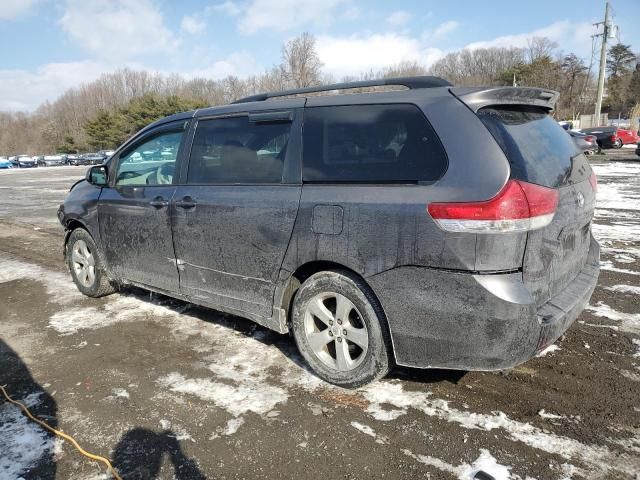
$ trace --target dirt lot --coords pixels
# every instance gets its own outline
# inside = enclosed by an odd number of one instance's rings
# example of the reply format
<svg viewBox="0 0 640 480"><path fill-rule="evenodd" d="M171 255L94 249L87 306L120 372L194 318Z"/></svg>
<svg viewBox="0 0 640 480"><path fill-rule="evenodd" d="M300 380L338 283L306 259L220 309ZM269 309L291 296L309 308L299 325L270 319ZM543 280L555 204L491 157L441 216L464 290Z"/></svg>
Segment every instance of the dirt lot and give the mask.
<svg viewBox="0 0 640 480"><path fill-rule="evenodd" d="M88 450L110 457L125 478L201 479L226 478L472 478L479 468L497 478L578 479L582 478L639 479L640 463L640 164L630 149L593 160L600 181L594 231L603 245L601 279L588 309L557 344L541 356L511 371L488 373L397 369L388 379L354 392L342 390L323 383L306 370L291 340L243 320L139 291L128 291L98 300L82 297L71 282L61 260L62 230L54 216L58 203L86 167L66 167L0 172L0 383L53 425L74 436ZM0 401L0 478L110 479L99 465L89 461L24 419L15 407Z"/></svg>

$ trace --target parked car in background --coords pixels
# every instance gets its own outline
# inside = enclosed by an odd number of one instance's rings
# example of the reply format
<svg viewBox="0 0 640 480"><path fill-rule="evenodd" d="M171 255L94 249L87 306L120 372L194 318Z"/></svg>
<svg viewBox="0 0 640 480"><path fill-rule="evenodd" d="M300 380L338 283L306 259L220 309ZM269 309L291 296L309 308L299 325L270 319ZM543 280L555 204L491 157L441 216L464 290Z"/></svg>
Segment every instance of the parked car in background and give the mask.
<svg viewBox="0 0 640 480"><path fill-rule="evenodd" d="M89 165L97 165L102 164L107 157L104 155L98 152L94 153L88 153L83 155L82 158L86 162L82 164Z"/></svg>
<svg viewBox="0 0 640 480"><path fill-rule="evenodd" d="M344 387L356 387L384 376L393 365L470 370L496 370L513 367L535 356L563 335L587 304L598 280L600 249L591 231L597 180L587 159L550 115L559 93L536 88L456 88L437 77L409 77L355 82L256 95L226 105L173 115L155 122L129 139L104 165L89 167L84 181L76 183L57 212L65 231L65 258L75 284L83 294L97 298L117 291L119 285L133 285L245 317L280 333L291 332L303 357L321 378ZM402 84L407 90L357 94L317 95L322 91Z"/></svg>
<svg viewBox="0 0 640 480"><path fill-rule="evenodd" d="M613 126L614 127L598 127L586 128L579 130L583 133L596 136L598 145L602 149L613 148L617 149L627 144L632 144L640 142L640 138L636 131L623 129Z"/></svg>
<svg viewBox="0 0 640 480"><path fill-rule="evenodd" d="M104 156L106 160L107 157L108 158L116 152L113 150L100 150L98 153Z"/></svg>
<svg viewBox="0 0 640 480"><path fill-rule="evenodd" d="M38 166L37 161L31 156L25 154L16 156L12 162L16 167L21 168L32 168Z"/></svg>
<svg viewBox="0 0 640 480"><path fill-rule="evenodd" d="M6 157L2 156L4 157L0 157L0 169L7 169L14 168L14 166L12 162Z"/></svg>
<svg viewBox="0 0 640 480"><path fill-rule="evenodd" d="M572 138L577 147L585 154L592 154L598 151L598 146L596 136L592 135L588 135L578 131L569 130L567 132Z"/></svg>
<svg viewBox="0 0 640 480"><path fill-rule="evenodd" d="M78 154L67 154L65 160L67 165L76 165L76 163L75 163L80 157L80 155Z"/></svg>
<svg viewBox="0 0 640 480"><path fill-rule="evenodd" d="M61 155L46 155L40 158L42 159L38 163L42 166L60 166L65 165L65 158Z"/></svg>
<svg viewBox="0 0 640 480"><path fill-rule="evenodd" d="M93 165L94 158L90 156L93 154L81 154L79 155L69 155L67 160L68 164L76 166L81 165Z"/></svg>

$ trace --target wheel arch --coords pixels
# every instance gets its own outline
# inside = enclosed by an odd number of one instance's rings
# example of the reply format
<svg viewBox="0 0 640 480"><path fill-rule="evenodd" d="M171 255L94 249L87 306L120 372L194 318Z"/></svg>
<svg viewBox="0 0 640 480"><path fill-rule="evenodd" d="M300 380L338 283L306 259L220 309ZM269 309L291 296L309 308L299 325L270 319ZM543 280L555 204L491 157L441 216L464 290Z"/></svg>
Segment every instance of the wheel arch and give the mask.
<svg viewBox="0 0 640 480"><path fill-rule="evenodd" d="M290 317L294 298L296 293L304 281L313 275L322 271L339 270L346 271L360 279L368 288L380 307L383 314L382 322L385 329L390 333L390 328L387 316L382 303L372 287L362 275L356 271L342 264L336 262L323 260L313 260L305 263L297 267L295 271L288 274L288 276L276 291L274 306L284 312L284 317L289 328L290 324Z"/></svg>

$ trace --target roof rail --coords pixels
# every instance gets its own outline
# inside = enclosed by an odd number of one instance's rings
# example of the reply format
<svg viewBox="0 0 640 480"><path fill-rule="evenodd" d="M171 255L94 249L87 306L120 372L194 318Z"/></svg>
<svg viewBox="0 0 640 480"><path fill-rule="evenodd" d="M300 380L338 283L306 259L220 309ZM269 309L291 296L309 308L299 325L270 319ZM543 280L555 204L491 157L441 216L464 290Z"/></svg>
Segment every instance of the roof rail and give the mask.
<svg viewBox="0 0 640 480"><path fill-rule="evenodd" d="M452 86L452 84L442 78L433 76L414 76L412 77L403 77L347 82L294 89L256 94L242 98L231 103L234 104L258 101L264 101L270 98L311 93L360 88L382 86L389 86L393 85L404 86L410 89L415 89L439 87Z"/></svg>

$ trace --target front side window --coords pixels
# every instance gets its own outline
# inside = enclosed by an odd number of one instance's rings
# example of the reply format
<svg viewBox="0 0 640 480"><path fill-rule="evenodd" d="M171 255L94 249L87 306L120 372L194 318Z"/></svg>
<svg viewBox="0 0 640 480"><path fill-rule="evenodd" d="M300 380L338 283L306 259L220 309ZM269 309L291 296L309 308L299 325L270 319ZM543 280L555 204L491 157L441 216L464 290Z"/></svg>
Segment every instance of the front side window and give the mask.
<svg viewBox="0 0 640 480"><path fill-rule="evenodd" d="M269 122L252 122L248 116L239 116L198 121L190 157L187 179L188 184L242 184L281 183L284 163L291 127L291 123L287 121Z"/></svg>
<svg viewBox="0 0 640 480"><path fill-rule="evenodd" d="M157 135L128 151L120 157L115 182L117 186L137 186L171 184L175 173L175 164L183 133L174 131Z"/></svg>
<svg viewBox="0 0 640 480"><path fill-rule="evenodd" d="M305 109L304 129L303 180L307 182L413 183L434 181L440 178L447 168L447 157L439 139L421 111L415 105L403 104L369 105L314 107Z"/></svg>

